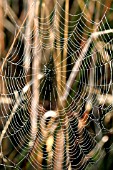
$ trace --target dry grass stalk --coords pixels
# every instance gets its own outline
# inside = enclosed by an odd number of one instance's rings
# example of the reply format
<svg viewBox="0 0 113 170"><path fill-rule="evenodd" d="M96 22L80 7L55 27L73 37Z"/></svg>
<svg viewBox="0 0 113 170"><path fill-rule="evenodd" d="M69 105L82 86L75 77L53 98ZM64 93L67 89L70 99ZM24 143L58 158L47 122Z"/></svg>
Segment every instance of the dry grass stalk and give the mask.
<svg viewBox="0 0 113 170"><path fill-rule="evenodd" d="M4 39L4 27L3 24L4 26L3 22L4 24L4 20L3 7L3 2L4 1L0 0L0 56L4 51L5 46Z"/></svg>
<svg viewBox="0 0 113 170"><path fill-rule="evenodd" d="M56 137L55 146L54 151L55 149L53 159L54 159L53 168L55 170L59 170L63 169L63 164L64 158L63 160L64 156L63 153L64 155L64 135L62 130L60 129L57 134Z"/></svg>
<svg viewBox="0 0 113 170"><path fill-rule="evenodd" d="M29 72L30 64L31 54L30 53L31 49L30 48L30 44L32 44L31 33L33 29L33 25L34 15L34 10L35 6L34 8L35 4L32 9L32 11L28 17L27 22L27 26L25 31L25 35L27 38L25 40L25 48L26 46L25 51L25 58L24 65L26 73ZM28 3L28 12L30 9L31 5L33 2L33 0L29 0ZM29 83L29 80L28 81Z"/></svg>
<svg viewBox="0 0 113 170"><path fill-rule="evenodd" d="M47 30L49 33L49 38L48 42L49 40L50 50L53 51L54 46L54 42L55 36L53 31L51 27L51 24L49 19L51 18L47 17L50 15L48 8L45 6L44 10L45 10L46 19L47 25Z"/></svg>
<svg viewBox="0 0 113 170"><path fill-rule="evenodd" d="M33 55L32 72L32 78L34 83L33 83L32 87L32 91L31 108L30 119L31 117L31 140L29 144L29 145L32 149L31 153L30 154L30 159L33 163L34 166L37 166L34 164L37 164L39 170L43 169L42 168L43 152L41 147L43 143L41 140L42 143L40 143L40 137L38 138L36 138L37 134L41 132L38 132L38 124L37 126L38 118L38 114L41 114L38 111L39 99L39 95L40 81L41 80L37 79L37 75L41 74L40 73L41 59L41 50L40 50L36 47L40 46L40 39L38 34L39 24L38 20L39 8L39 1L37 1L35 5L34 12L33 10L35 18L33 19L32 17L34 24L34 37L33 42L34 46L33 51ZM37 156L33 153L37 152ZM41 10L41 16L42 14L42 8ZM36 160L34 159L36 156ZM42 19L41 21L43 22ZM41 40L42 42L42 39ZM35 150L36 148L36 151Z"/></svg>
<svg viewBox="0 0 113 170"><path fill-rule="evenodd" d="M33 141L35 140L37 132L37 118L38 112L37 107L39 103L39 92L40 82L38 78L37 80L37 75L41 74L40 73L40 68L41 54L41 50L40 52L37 48L38 43L39 45L39 38L37 34L38 29L39 25L38 27L39 22L38 24L38 19L34 19L34 43L33 54L33 58L32 71L33 77L32 77L34 84L33 82L32 89L33 93L32 97L31 106L31 116L30 114L31 118L31 136ZM38 13L39 5L36 7L38 7L37 11L33 11L35 14L36 16Z"/></svg>
<svg viewBox="0 0 113 170"><path fill-rule="evenodd" d="M99 23L100 12L101 8L101 3L97 1L96 3L97 9L98 12L96 12L95 17L95 22L98 23ZM95 29L99 27L96 26L96 24L94 24L94 30L98 31Z"/></svg>
<svg viewBox="0 0 113 170"><path fill-rule="evenodd" d="M55 39L56 37L56 52L54 52L54 60L56 71L56 75L57 85L58 99L58 104L59 102L59 98L61 95L61 58L60 43L60 21L59 23L60 19L60 16L59 15L60 9L57 7L56 13L55 16L56 14L55 19L56 32L55 36L56 35Z"/></svg>
<svg viewBox="0 0 113 170"><path fill-rule="evenodd" d="M1 103L6 104L11 104L12 103L12 99L8 97L0 97L0 104L3 104Z"/></svg>
<svg viewBox="0 0 113 170"><path fill-rule="evenodd" d="M45 31L44 28L44 23L45 9L45 3L43 1L41 8L41 22L40 20L41 24L40 25L41 35L40 39L43 46L44 41L44 37L43 32Z"/></svg>
<svg viewBox="0 0 113 170"><path fill-rule="evenodd" d="M21 25L21 21L20 20L17 16L13 10L9 5L7 2L7 10L5 9L5 5L4 8L5 12L6 11L5 15L7 15L10 19L12 22L13 23L15 23L15 20L17 24L20 25Z"/></svg>
<svg viewBox="0 0 113 170"><path fill-rule="evenodd" d="M24 40L25 44L24 48L25 46L24 52L25 50L24 61L24 67L26 74L26 82L27 84L30 80L30 75L29 77L30 73L30 69L31 55L31 49L30 45L32 44L32 39L31 37L33 36L31 36L33 29L34 13L35 7L35 3L32 7L32 12L28 16L26 24L27 26L25 32L25 36L26 38ZM27 4L28 8L28 12L29 11L31 7L31 3L32 5L34 1L33 0L29 0ZM27 92L28 97L30 97L31 93L31 89L30 88ZM28 105L29 105L31 104L31 100L29 100Z"/></svg>
<svg viewBox="0 0 113 170"><path fill-rule="evenodd" d="M5 17L4 22L4 28L5 28L14 35L15 29L14 25L7 19Z"/></svg>
<svg viewBox="0 0 113 170"><path fill-rule="evenodd" d="M68 27L69 13L69 0L66 0L65 3L65 21L64 25L65 23L64 34L64 48L63 55L62 70L62 87L65 87L66 83L66 72L67 58L66 60L67 56L68 48L67 50L68 46ZM65 88L63 88L63 93L65 90Z"/></svg>

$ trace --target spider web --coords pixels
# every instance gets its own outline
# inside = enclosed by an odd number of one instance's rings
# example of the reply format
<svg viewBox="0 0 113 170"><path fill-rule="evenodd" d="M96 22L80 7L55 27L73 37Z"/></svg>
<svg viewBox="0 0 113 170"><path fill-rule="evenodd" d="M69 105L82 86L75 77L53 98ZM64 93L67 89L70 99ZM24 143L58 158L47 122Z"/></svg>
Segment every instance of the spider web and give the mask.
<svg viewBox="0 0 113 170"><path fill-rule="evenodd" d="M4 169L10 168L19 169L23 169L22 165L29 161L28 169L41 169L41 167L48 169L84 169L88 166L91 169L90 165L95 164L106 154L102 147L109 139L108 133L112 133L112 129L106 127L105 120L109 120L109 115L112 114L112 104L113 100L112 95L112 54L113 48L112 44L113 38L113 33L112 26L110 26L107 16L113 9L105 5L99 1L93 1L96 3L104 10L103 16L97 21L91 19L87 12L87 8L89 8L89 1L87 0L81 13L73 14L67 13L69 17L69 21L65 19L65 11L60 2L56 0L54 7L49 14L42 2L41 9L38 1L33 1L29 8L25 22L22 26L19 26L11 14L12 19L15 24L15 29L13 45L7 56L3 60L0 77L1 81L1 107L0 109L1 115L0 119L3 127L0 138L1 150L1 155L2 162L0 163ZM5 141L7 141L7 145L11 146L5 154L3 150ZM58 92L57 76L60 72L61 78ZM62 58L62 53L66 50L67 52L66 58ZM65 34L64 30L68 22L68 33ZM35 9L38 5L38 15L34 14ZM109 147L108 150L112 150L112 142ZM30 24L34 24L32 22L35 23L30 30ZM68 68L64 74L64 67ZM59 108L58 99L62 107ZM63 99L66 103L64 108L63 104ZM65 85L64 78L67 80ZM61 56L61 62L58 61ZM63 65L66 59L66 65ZM73 83L70 83L73 77Z"/></svg>

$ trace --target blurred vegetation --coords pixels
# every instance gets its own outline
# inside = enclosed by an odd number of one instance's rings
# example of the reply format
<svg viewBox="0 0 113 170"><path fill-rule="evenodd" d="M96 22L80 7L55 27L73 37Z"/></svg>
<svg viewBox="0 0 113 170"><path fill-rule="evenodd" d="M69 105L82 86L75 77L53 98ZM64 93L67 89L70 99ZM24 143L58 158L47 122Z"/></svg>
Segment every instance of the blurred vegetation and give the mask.
<svg viewBox="0 0 113 170"><path fill-rule="evenodd" d="M0 0L0 81L0 162L0 169L19 169L28 170L36 169L40 170L45 169L53 169L57 170L64 169L82 169L91 170L95 169L102 170L111 170L113 166L113 94L112 76L113 32L113 0L60 0L7 0Z"/></svg>

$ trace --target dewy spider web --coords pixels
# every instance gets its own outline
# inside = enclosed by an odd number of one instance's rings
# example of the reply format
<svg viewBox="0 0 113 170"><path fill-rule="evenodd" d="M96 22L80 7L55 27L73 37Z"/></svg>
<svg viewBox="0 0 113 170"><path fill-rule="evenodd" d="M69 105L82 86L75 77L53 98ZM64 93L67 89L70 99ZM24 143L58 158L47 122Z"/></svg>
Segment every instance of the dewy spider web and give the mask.
<svg viewBox="0 0 113 170"><path fill-rule="evenodd" d="M107 18L108 14L113 12L113 9L106 6L97 0L93 3L97 3L100 9L104 7L104 12L102 18L97 21L91 19L87 13L87 9L90 1L87 0L81 13L73 14L67 13L69 17L69 21L65 21L65 11L62 4L61 4L56 0L54 8L49 14L43 2L40 10L38 1L34 1L30 6L27 19L25 24L19 27L9 10L9 12L11 17L15 24L15 34L14 39L18 33L19 34L9 54L3 61L5 61L1 71L1 79L2 85L7 90L1 89L1 121L3 128L0 138L1 150L2 168L6 169L9 167L16 169L23 169L22 165L29 169L39 169L43 168L48 169L67 169L69 168L82 170L92 163L96 163L103 157L105 153L102 149L104 143L108 141L108 136L104 136L102 135L112 131L105 127L104 121L112 110L112 54L113 48L112 44L113 38L113 31ZM7 154L3 152L3 144L6 139L9 146ZM68 37L65 39L65 27L68 22ZM66 59L62 57L62 53L68 47ZM59 76L59 72L61 77L60 83L58 91L57 73ZM37 11L38 16L34 12L36 7L41 11ZM67 83L65 84L63 79L67 75ZM67 68L65 76L63 67ZM108 149L112 150L112 142ZM66 65L63 65L64 60L67 60ZM61 58L59 63L60 56Z"/></svg>

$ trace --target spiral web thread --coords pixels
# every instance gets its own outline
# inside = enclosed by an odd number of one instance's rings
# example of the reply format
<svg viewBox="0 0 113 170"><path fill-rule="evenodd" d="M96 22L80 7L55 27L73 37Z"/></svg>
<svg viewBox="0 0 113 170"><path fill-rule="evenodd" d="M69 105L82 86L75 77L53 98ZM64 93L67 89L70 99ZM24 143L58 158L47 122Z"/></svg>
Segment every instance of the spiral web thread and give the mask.
<svg viewBox="0 0 113 170"><path fill-rule="evenodd" d="M107 129L103 120L107 119L112 112L112 103L113 99L112 94L112 54L113 48L112 44L113 38L113 28L109 25L108 14L113 12L112 8L106 6L99 1L93 1L99 5L99 9L104 9L104 13L100 20L94 21L90 18L87 12L89 1L87 0L82 12L75 14L68 13L69 18L68 25L68 35L65 39L63 25L67 24L65 20L65 11L57 0L50 14L46 11L42 10L41 15L37 15L39 12L34 12L36 7L40 10L39 3L38 1L34 1L30 6L25 23L21 27L17 24L12 15L11 16L15 24L15 34L14 39L18 34L18 36L11 49L7 57L3 59L3 64L1 68L1 96L0 102L1 106L0 110L1 114L0 118L3 128L0 136L1 154L2 164L5 170L9 167L18 169L22 169L22 163L29 162L29 167L36 169L41 169L42 167L46 169L85 169L87 165L97 163L106 153L101 149L104 143L108 141L108 136L102 134L112 133L112 129ZM11 146L7 154L4 154L3 149L3 144L6 139ZM58 90L58 86L56 78L58 73L62 74L59 87L62 88ZM66 59L59 61L59 58L65 49L67 53ZM67 81L65 85L63 79L66 75L64 74L63 67L67 67ZM34 26L29 31L29 25L31 24L33 18ZM64 60L67 60L66 66L62 67ZM41 8L46 9L43 3ZM31 21L26 20L31 16ZM110 151L112 148L112 142L109 149ZM12 149L16 149L12 155ZM65 99L65 106L62 104ZM11 158L13 154L15 155L13 159ZM74 79L71 85L72 78ZM80 47L80 40L82 45ZM60 102L61 107L58 106ZM71 59L71 62L67 62Z"/></svg>

